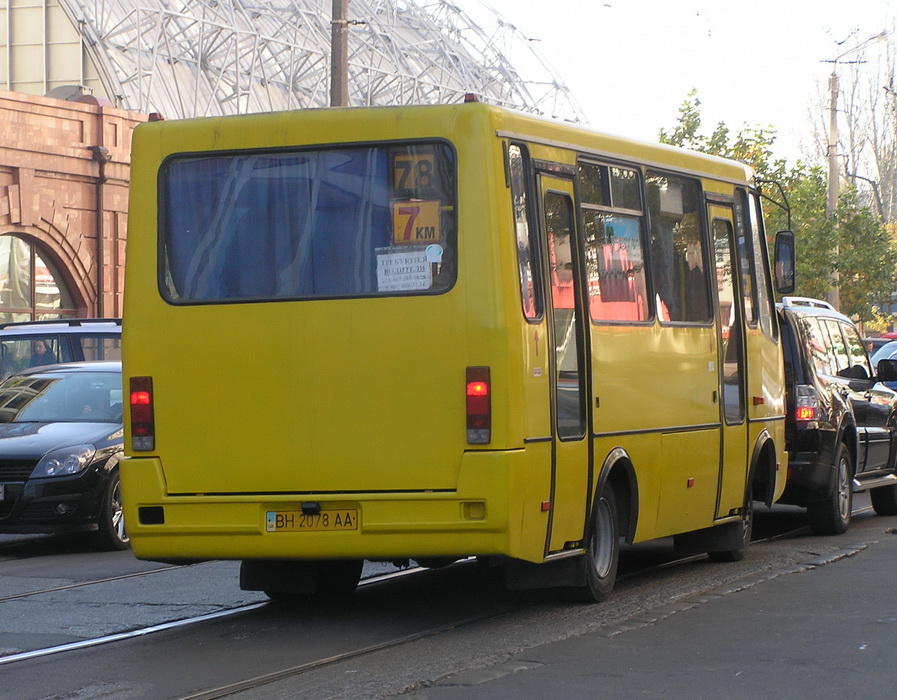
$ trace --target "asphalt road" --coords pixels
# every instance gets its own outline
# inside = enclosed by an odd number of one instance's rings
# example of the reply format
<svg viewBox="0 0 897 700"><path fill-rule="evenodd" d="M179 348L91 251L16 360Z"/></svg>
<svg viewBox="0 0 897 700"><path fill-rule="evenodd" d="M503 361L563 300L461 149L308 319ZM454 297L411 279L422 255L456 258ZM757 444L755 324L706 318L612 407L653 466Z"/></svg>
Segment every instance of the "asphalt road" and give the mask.
<svg viewBox="0 0 897 700"><path fill-rule="evenodd" d="M812 537L805 531L750 547L744 562L716 565L700 557L667 567L672 552L666 540L627 550L622 577L611 600L599 606L568 605L544 595L510 596L479 566L460 566L361 589L348 605L316 602L302 606L269 605L261 595L239 591L235 563L216 562L188 567L167 567L134 560L129 553L93 553L69 540L10 547L0 538L0 699L173 698L378 698L405 693L421 698L485 697L745 697L767 683L762 695L774 697L874 697L895 678L887 653L894 649L897 610L889 595L897 568L897 518L876 518L867 511L859 514L848 534L831 538ZM3 655L159 624L199 614L207 620L95 646L4 664ZM759 509L757 530L766 535L800 526L804 517L798 509L777 509L771 514ZM240 605L246 609L237 615L214 617ZM844 692L849 681L863 693ZM217 694L212 689L243 682Z"/></svg>

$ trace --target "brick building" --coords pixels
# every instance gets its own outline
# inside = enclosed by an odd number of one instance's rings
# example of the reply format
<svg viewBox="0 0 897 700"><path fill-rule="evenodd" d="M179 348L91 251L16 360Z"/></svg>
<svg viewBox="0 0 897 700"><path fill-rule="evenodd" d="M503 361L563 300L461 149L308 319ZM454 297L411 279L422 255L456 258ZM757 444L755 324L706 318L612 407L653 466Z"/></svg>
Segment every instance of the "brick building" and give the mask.
<svg viewBox="0 0 897 700"><path fill-rule="evenodd" d="M109 106L108 101L84 94L71 101L0 91L0 321L63 316L116 316L121 315L131 137L135 125L146 117Z"/></svg>

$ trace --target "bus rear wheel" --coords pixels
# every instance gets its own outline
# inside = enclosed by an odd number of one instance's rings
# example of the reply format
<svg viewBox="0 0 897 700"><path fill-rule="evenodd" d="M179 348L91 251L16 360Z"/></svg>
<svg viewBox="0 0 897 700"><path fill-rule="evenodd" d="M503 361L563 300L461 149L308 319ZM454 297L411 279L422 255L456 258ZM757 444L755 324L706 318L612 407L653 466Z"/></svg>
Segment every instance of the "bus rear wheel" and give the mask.
<svg viewBox="0 0 897 700"><path fill-rule="evenodd" d="M563 590L564 598L573 602L596 603L604 601L609 597L614 587L619 559L619 522L615 495L612 487L605 485L596 500L587 538L585 555L580 559L581 577L584 583Z"/></svg>

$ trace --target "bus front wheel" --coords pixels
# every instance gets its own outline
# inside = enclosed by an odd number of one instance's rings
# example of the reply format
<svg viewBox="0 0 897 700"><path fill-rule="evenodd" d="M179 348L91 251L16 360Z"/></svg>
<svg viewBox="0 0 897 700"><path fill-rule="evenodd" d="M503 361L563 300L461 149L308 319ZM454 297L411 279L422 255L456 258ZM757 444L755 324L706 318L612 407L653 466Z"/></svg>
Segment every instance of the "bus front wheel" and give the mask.
<svg viewBox="0 0 897 700"><path fill-rule="evenodd" d="M597 603L606 600L613 590L619 561L619 522L615 495L611 486L605 485L596 501L586 542L585 554L580 560L581 574L580 578L584 583L564 590L565 598L574 602Z"/></svg>

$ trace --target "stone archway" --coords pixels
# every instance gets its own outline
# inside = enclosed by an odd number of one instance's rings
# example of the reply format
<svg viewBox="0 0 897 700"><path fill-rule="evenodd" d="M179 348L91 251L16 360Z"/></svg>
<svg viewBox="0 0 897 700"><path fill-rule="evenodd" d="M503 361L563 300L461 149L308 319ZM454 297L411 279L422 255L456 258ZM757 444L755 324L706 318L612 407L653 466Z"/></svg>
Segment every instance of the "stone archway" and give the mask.
<svg viewBox="0 0 897 700"><path fill-rule="evenodd" d="M96 292L93 253L83 236L76 230L66 210L41 192L38 196L37 216L23 218L16 185L0 189L0 222L5 218L10 222L5 225L0 224L0 236L13 235L23 239L34 245L42 257L55 266L70 295L77 315L84 316L96 307ZM30 219L30 225L25 225L23 219Z"/></svg>

